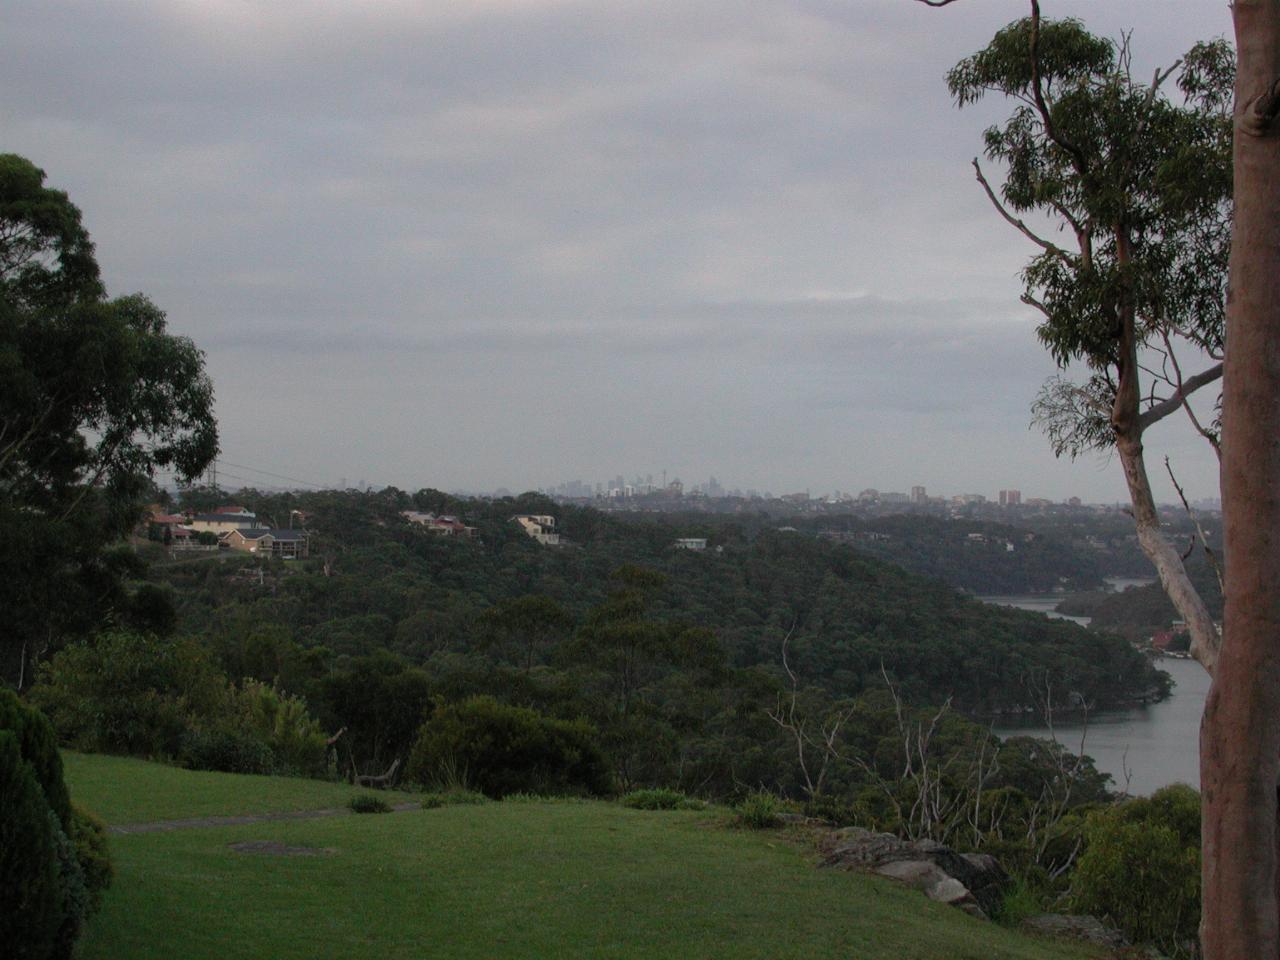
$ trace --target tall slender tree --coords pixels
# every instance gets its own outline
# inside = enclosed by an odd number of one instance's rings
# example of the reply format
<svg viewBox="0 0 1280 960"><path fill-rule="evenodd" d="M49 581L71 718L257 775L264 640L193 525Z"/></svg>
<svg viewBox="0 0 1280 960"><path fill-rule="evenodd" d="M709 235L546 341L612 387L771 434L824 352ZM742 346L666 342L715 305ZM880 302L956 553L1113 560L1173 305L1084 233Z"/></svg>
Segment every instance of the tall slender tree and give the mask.
<svg viewBox="0 0 1280 960"><path fill-rule="evenodd" d="M1224 628L1213 655L1200 657L1213 676L1201 729L1201 759L1203 863L1201 947L1206 960L1280 957L1280 532L1280 344L1280 303L1275 282L1280 273L1280 0L1234 0L1231 5L1237 54L1232 115L1232 223L1225 316L1220 456L1224 520L1225 604ZM933 7L948 6L956 0L919 0ZM1031 0L1032 19L1039 20L1039 2ZM1031 43L1028 56L1034 71L1037 51Z"/></svg>

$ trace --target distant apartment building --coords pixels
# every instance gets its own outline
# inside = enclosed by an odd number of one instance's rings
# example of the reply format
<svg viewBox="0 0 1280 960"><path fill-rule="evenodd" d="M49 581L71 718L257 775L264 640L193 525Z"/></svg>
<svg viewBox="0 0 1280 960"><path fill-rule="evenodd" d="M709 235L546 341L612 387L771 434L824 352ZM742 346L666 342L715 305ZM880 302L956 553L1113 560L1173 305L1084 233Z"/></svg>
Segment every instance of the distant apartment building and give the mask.
<svg viewBox="0 0 1280 960"><path fill-rule="evenodd" d="M918 485L912 487L910 497L912 503L919 504L927 503L928 500L925 486Z"/></svg>
<svg viewBox="0 0 1280 960"><path fill-rule="evenodd" d="M1020 490L1014 489L1002 490L999 491L999 502L1000 506L1013 506L1022 504L1022 499Z"/></svg>
<svg viewBox="0 0 1280 960"><path fill-rule="evenodd" d="M512 518L514 522L519 523L527 535L539 543L545 545L560 545L560 536L555 530L556 521L554 517L549 515L518 515Z"/></svg>

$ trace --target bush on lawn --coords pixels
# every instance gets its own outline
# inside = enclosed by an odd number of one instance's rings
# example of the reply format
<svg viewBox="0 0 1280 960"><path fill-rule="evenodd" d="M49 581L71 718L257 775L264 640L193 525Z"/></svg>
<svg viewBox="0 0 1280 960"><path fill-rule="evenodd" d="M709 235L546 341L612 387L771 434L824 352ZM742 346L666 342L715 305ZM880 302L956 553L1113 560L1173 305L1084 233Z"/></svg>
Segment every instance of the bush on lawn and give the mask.
<svg viewBox="0 0 1280 960"><path fill-rule="evenodd" d="M633 790L621 798L622 805L636 809L649 810L702 810L707 805L702 801L688 796L682 792L667 788Z"/></svg>
<svg viewBox="0 0 1280 960"><path fill-rule="evenodd" d="M390 813L392 808L389 803L382 798L373 794L356 794L349 799L348 806L352 811L359 814L382 813Z"/></svg>
<svg viewBox="0 0 1280 960"><path fill-rule="evenodd" d="M497 800L515 792L549 795L606 793L611 787L606 763L596 741L595 729L583 720L569 722L550 718L530 709L504 705L489 697L472 697L460 703L440 706L420 730L405 773L408 780L439 787L472 787Z"/></svg>

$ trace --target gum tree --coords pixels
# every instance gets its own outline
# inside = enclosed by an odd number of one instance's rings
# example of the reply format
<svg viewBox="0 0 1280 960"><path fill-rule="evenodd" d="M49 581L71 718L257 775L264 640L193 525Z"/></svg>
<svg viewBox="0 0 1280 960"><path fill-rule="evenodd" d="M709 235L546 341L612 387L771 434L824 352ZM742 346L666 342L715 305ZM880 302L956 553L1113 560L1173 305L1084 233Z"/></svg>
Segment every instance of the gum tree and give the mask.
<svg viewBox="0 0 1280 960"><path fill-rule="evenodd" d="M1009 120L984 132L986 158L1005 168L1004 184L993 190L978 159L973 162L978 181L1001 216L1039 249L1024 270L1024 301L1040 313L1038 336L1060 366L1081 365L1087 373L1082 383L1057 375L1044 386L1032 409L1058 454L1074 456L1095 449L1114 451L1123 468L1140 545L1155 567L1167 593L1191 629L1193 653L1211 669L1219 637L1211 614L1188 577L1181 555L1162 531L1147 468L1143 435L1166 417L1184 414L1215 450L1219 448L1218 425L1191 406L1191 396L1216 384L1222 373L1225 269L1229 245L1231 189L1229 103L1233 56L1225 42L1197 45L1177 64L1144 83L1133 78L1128 37L1118 43L1089 34L1077 20L1043 21L1034 13L1000 31L988 47L958 64L948 75L948 86L961 108L989 94L1001 94L1016 104Z"/></svg>
<svg viewBox="0 0 1280 960"><path fill-rule="evenodd" d="M1199 657L1213 676L1201 729L1203 907L1200 944L1207 960L1280 956L1280 813L1277 785L1280 780L1280 534L1280 308L1275 279L1280 275L1280 0L1235 0L1231 5L1237 55L1230 121L1233 218L1224 316L1221 433L1218 439L1224 519L1225 609L1222 638L1204 632L1198 643ZM1038 45L1031 30L1027 50L1028 73L1037 74ZM920 0L931 6L948 6L955 0ZM1039 2L1032 0L1032 23L1039 22Z"/></svg>
<svg viewBox="0 0 1280 960"><path fill-rule="evenodd" d="M0 530L0 606L7 616L0 642L0 676L19 687L31 679L35 659L68 637L89 634L106 623L130 624L140 612L125 583L139 572L134 552L116 547L138 520L142 498L150 494L153 475L163 468L189 478L201 473L218 451L212 389L202 354L190 340L168 333L164 314L141 294L107 299L80 212L62 192L44 186L44 173L23 157L0 154Z"/></svg>

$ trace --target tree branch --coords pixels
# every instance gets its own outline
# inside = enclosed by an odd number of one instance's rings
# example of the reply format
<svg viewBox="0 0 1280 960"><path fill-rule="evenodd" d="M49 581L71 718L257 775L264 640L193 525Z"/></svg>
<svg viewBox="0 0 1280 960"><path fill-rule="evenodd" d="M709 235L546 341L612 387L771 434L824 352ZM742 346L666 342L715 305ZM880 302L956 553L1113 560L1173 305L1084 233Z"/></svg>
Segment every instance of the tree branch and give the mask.
<svg viewBox="0 0 1280 960"><path fill-rule="evenodd" d="M1031 78L1031 86L1037 111L1040 115L1046 135L1072 158L1073 164L1078 174L1082 177L1086 175L1088 166L1085 156L1079 148L1062 137L1052 120L1043 91L1038 51L1041 18L1039 0L1031 0L1029 51Z"/></svg>
<svg viewBox="0 0 1280 960"><path fill-rule="evenodd" d="M1223 371L1223 365L1220 361L1212 367L1183 381L1174 394L1142 413L1139 418L1139 427L1142 431L1168 416L1184 405L1187 397L1202 387L1221 378Z"/></svg>
<svg viewBox="0 0 1280 960"><path fill-rule="evenodd" d="M1002 217L1034 243L1046 251L1061 259L1069 265L1073 265L1076 258L1069 252L1045 240L1037 235L1021 220L1013 216L998 199L982 172L978 159L974 158L972 162L978 180L992 204Z"/></svg>

